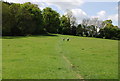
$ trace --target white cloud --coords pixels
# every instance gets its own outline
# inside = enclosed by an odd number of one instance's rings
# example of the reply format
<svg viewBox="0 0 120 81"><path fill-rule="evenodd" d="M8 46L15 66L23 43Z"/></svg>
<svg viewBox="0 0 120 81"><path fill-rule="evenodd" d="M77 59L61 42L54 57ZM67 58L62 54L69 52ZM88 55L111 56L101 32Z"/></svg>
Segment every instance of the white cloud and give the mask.
<svg viewBox="0 0 120 81"><path fill-rule="evenodd" d="M4 1L17 3L23 3L25 1L23 0L2 0Z"/></svg>
<svg viewBox="0 0 120 81"><path fill-rule="evenodd" d="M84 0L87 2L118 2L120 0Z"/></svg>
<svg viewBox="0 0 120 81"><path fill-rule="evenodd" d="M48 7L52 6L44 2L33 2L33 3L38 5L38 7L42 10L47 7Z"/></svg>
<svg viewBox="0 0 120 81"><path fill-rule="evenodd" d="M102 10L97 13L96 14L98 15L94 16L91 16L91 18L98 18L100 20L106 20L107 16L106 15L106 11Z"/></svg>
<svg viewBox="0 0 120 81"><path fill-rule="evenodd" d="M82 17L84 16L88 16L87 15L82 9L73 9L71 10L74 16L75 14L76 18L78 15Z"/></svg>
<svg viewBox="0 0 120 81"><path fill-rule="evenodd" d="M80 2L84 0L27 0L25 0L27 1L23 0L5 0L3 1L14 2L20 3L27 2L75 2L80 3L78 2L82 3ZM120 0L85 0L83 1L86 2L118 2Z"/></svg>
<svg viewBox="0 0 120 81"><path fill-rule="evenodd" d="M59 9L64 10L68 9L72 9L76 8L80 6L84 3L83 0L74 0L76 1L71 0L70 2L64 2L65 1L67 0L62 1L64 0L61 0L62 2L53 2L50 4L56 5Z"/></svg>
<svg viewBox="0 0 120 81"><path fill-rule="evenodd" d="M45 0L43 1L48 5L46 6L52 7L50 6L55 6L59 9L63 11L67 10L68 9L73 9L81 6L84 2L83 0L59 0L61 1L55 0L48 0L50 1ZM41 3L41 2L40 1L40 3ZM39 5L39 4L38 3L38 5Z"/></svg>
<svg viewBox="0 0 120 81"><path fill-rule="evenodd" d="M84 2L83 0L26 0L28 1L22 0L5 0L9 2L22 3L29 2L36 3L41 6L41 8L47 7L46 6L46 5L45 5L41 5L42 4L40 3L44 3L48 5L47 6L48 6L51 7L52 5L56 6L60 9L62 10L71 9L75 8L82 5Z"/></svg>
<svg viewBox="0 0 120 81"><path fill-rule="evenodd" d="M114 8L116 9L117 10L118 10L118 6ZM119 5L119 7L120 7L120 6Z"/></svg>
<svg viewBox="0 0 120 81"><path fill-rule="evenodd" d="M114 15L109 15L107 19L111 19L112 20L114 25L118 25L118 14L112 14Z"/></svg>
<svg viewBox="0 0 120 81"><path fill-rule="evenodd" d="M118 14L116 14L108 16L108 19L110 19L115 22L118 22Z"/></svg>
<svg viewBox="0 0 120 81"><path fill-rule="evenodd" d="M77 23L81 23L84 18L88 18L88 16L86 12L85 12L81 9L75 8L77 9L72 9L70 10L72 13L75 18L76 16L76 19ZM67 12L63 13L66 14L66 13Z"/></svg>
<svg viewBox="0 0 120 81"><path fill-rule="evenodd" d="M30 0L33 2L76 2L78 3L84 0Z"/></svg>
<svg viewBox="0 0 120 81"><path fill-rule="evenodd" d="M114 25L117 25L118 21L118 14L115 14L109 15L105 12L107 11L101 10L103 11L98 12L96 16L91 16L91 18L97 18L101 20L105 20L110 19L112 20Z"/></svg>
<svg viewBox="0 0 120 81"><path fill-rule="evenodd" d="M100 20L104 20L102 21L109 19L111 19L112 20L114 25L117 25L118 21L118 14L109 15L105 12L107 11L102 10L95 14L97 15L93 16L89 16L86 12L81 9L76 9L78 8L75 9L71 9L71 10L73 14L73 16L75 16L77 20L77 23L81 23L84 18L98 18Z"/></svg>
<svg viewBox="0 0 120 81"><path fill-rule="evenodd" d="M51 3L54 2L52 3L57 2L65 2L78 3L82 3L84 1L82 0L3 0L5 1L18 3L29 2L40 2Z"/></svg>
<svg viewBox="0 0 120 81"><path fill-rule="evenodd" d="M106 15L106 11L103 10L97 13L98 16L102 16L102 17Z"/></svg>

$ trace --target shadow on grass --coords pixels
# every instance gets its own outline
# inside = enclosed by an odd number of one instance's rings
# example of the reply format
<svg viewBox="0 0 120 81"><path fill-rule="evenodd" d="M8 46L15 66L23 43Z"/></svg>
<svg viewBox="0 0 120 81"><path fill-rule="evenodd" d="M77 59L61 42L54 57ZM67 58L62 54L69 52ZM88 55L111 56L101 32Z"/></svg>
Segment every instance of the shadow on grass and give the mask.
<svg viewBox="0 0 120 81"><path fill-rule="evenodd" d="M14 39L27 37L28 36L3 36L2 39Z"/></svg>
<svg viewBox="0 0 120 81"><path fill-rule="evenodd" d="M36 36L57 36L59 35L51 34L42 34L40 35L32 35L33 37Z"/></svg>
<svg viewBox="0 0 120 81"><path fill-rule="evenodd" d="M2 36L2 39L16 39L20 38L33 37L38 37L45 36L49 36L54 37L59 35L51 34L42 34L40 35L34 35L22 36Z"/></svg>

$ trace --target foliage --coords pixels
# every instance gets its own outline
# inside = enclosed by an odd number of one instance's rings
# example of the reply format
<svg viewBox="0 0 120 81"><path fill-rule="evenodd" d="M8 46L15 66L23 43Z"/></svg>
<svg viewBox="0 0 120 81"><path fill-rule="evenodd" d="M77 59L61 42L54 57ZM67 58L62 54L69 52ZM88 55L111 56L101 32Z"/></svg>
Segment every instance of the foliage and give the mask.
<svg viewBox="0 0 120 81"><path fill-rule="evenodd" d="M76 33L78 36L83 36L84 29L83 28L81 24L80 24L77 26Z"/></svg>
<svg viewBox="0 0 120 81"><path fill-rule="evenodd" d="M67 35L71 34L70 22L68 17L64 15L63 15L60 20L61 20L61 24L60 25L62 30L62 34L69 34Z"/></svg>
<svg viewBox="0 0 120 81"><path fill-rule="evenodd" d="M116 26L112 25L112 21L111 20L107 20L102 23L106 23L105 24L104 28L100 29L99 34L100 32L99 36L103 38L103 37L107 39L120 39L119 37L120 33L119 32L120 28L119 28Z"/></svg>
<svg viewBox="0 0 120 81"><path fill-rule="evenodd" d="M11 23L11 17L9 11L10 13L9 5L5 3L3 3L2 6L2 35L11 35L11 26L12 28Z"/></svg>
<svg viewBox="0 0 120 81"><path fill-rule="evenodd" d="M59 13L58 13L50 8L48 7L44 8L46 9L43 9L42 15L43 14L44 25L46 29L47 32L52 33L57 33L58 31L58 29L60 25L60 21L59 17L60 17Z"/></svg>
<svg viewBox="0 0 120 81"><path fill-rule="evenodd" d="M40 9L39 10L38 6L29 2L22 4L17 4L15 3L10 5L6 4L3 1L3 23L2 21L3 25L3 35L20 35L35 34L40 34L44 32L43 28L43 24L42 13Z"/></svg>
<svg viewBox="0 0 120 81"><path fill-rule="evenodd" d="M23 36L30 35L38 35L48 33L56 33L68 35L74 35L90 37L96 37L110 39L120 39L120 28L117 27L112 24L112 20L108 20L102 21L97 18L93 18L91 19L87 18L82 20L82 23L77 25L75 16L73 15L72 11L68 10L67 11L65 15L60 16L60 14L51 8L47 7L45 8L41 11L38 6L38 5L27 2L23 4L14 3L2 2L2 18L3 16L2 23L2 32L3 37L5 35L9 36L10 35L14 36L25 35Z"/></svg>

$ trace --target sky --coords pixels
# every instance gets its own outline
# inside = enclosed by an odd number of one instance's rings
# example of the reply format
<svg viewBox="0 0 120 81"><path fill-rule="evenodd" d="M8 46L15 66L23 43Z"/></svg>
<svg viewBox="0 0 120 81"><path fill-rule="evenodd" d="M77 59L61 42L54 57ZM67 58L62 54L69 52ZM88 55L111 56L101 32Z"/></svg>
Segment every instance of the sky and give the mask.
<svg viewBox="0 0 120 81"><path fill-rule="evenodd" d="M96 18L96 17L100 19L98 20L105 20L110 19L112 20L114 25L118 25L118 0L5 0L3 1L18 3L31 2L38 5L41 10L45 8L46 7L50 7L54 10L55 10L62 15L65 14L67 9L71 10L73 14L76 18L78 23L81 23L82 19L87 18Z"/></svg>

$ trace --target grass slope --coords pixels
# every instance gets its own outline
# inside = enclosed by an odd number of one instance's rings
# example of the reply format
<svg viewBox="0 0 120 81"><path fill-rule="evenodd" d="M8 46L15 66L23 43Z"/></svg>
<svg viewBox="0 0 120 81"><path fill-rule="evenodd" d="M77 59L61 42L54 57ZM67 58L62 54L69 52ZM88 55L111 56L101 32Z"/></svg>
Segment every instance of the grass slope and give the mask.
<svg viewBox="0 0 120 81"><path fill-rule="evenodd" d="M2 48L3 54L3 69L2 71L3 75L3 79L78 79L82 78L87 79L117 79L118 77L118 41L114 40L101 39L93 38L81 37L62 35L53 36L55 35L51 36L40 36L20 37L4 37L4 39L2 39L3 44ZM62 38L66 38L69 37L71 41L63 41Z"/></svg>

